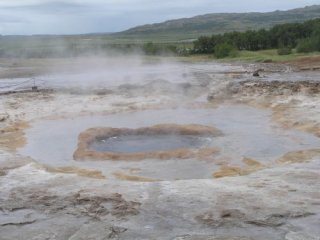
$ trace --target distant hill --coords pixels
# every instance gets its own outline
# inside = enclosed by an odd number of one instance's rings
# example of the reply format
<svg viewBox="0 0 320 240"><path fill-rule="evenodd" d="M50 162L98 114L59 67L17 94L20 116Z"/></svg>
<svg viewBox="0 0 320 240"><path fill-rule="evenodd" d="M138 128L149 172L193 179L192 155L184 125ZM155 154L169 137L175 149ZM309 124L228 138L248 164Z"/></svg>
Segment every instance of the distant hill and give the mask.
<svg viewBox="0 0 320 240"><path fill-rule="evenodd" d="M249 13L217 13L202 15L194 17L167 21L162 23L151 24L135 27L120 33L116 33L115 36L127 38L152 39L172 39L179 40L196 38L202 35L208 35L233 31L238 31L255 30L263 28L269 28L277 24L300 22L320 17L320 5L314 5L312 6L285 11L277 11L265 13L259 13L255 12Z"/></svg>

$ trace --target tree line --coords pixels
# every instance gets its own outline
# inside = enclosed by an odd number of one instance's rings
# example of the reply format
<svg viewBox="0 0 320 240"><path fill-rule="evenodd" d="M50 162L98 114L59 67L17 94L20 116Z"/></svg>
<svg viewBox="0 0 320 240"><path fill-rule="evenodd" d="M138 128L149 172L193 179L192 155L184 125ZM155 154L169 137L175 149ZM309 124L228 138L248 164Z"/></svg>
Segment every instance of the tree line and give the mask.
<svg viewBox="0 0 320 240"><path fill-rule="evenodd" d="M297 47L297 51L303 52L320 51L320 19L313 19L315 20L310 20L303 23L292 23L277 25L268 30L264 29L255 31L251 30L244 32L233 32L208 36L199 37L194 43L193 53L202 54L214 54L223 55L232 53L232 51L241 50L256 51L270 49L286 49L290 50ZM280 53L286 51L278 51Z"/></svg>
<svg viewBox="0 0 320 240"><path fill-rule="evenodd" d="M0 57L8 58L21 57L31 58L42 57L73 57L91 55L109 55L115 53L127 54L130 53L140 53L148 55L168 55L187 56L191 54L214 54L217 58L230 57L236 56L238 51L244 50L253 51L272 49L277 49L280 55L290 54L294 48L299 52L307 52L320 51L320 18L300 23L293 23L277 25L268 30L264 29L255 31L251 30L244 32L232 32L199 37L195 42L186 45L178 42L174 43L155 43L151 42L145 43L130 43L126 44L118 43L109 43L101 39L90 42L85 42L79 37L75 36L70 39L49 37L30 39L26 37L4 37L0 36Z"/></svg>

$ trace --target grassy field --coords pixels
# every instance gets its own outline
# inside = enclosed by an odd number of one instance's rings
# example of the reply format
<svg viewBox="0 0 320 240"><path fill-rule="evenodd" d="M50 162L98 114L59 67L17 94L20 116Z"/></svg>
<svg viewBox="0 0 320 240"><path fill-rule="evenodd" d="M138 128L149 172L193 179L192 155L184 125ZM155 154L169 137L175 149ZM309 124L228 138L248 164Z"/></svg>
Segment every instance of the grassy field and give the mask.
<svg viewBox="0 0 320 240"><path fill-rule="evenodd" d="M19 58L17 57L34 58L70 57L86 55L90 54L97 55L110 54L110 52L117 51L121 53L132 53L141 51L147 43L152 42L156 48L161 49L177 48L182 49L190 49L194 46L192 42L184 42L170 41L167 39L137 39L115 38L110 36L96 35L86 35L78 36L73 36L0 36L0 57Z"/></svg>

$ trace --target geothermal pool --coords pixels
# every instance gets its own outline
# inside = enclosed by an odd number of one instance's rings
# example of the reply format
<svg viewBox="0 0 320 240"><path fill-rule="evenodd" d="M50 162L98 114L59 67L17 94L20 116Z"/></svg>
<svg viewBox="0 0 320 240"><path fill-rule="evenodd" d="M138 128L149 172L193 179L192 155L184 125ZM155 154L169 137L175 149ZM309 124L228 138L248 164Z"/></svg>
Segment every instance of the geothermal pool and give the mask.
<svg viewBox="0 0 320 240"><path fill-rule="evenodd" d="M115 137L98 139L91 144L90 145L90 149L99 152L129 153L146 152L162 151L178 149L183 148L198 148L207 144L213 141L209 138L198 137L187 135L177 135L173 134L167 135L161 134L163 135L127 135Z"/></svg>
<svg viewBox="0 0 320 240"><path fill-rule="evenodd" d="M31 128L26 130L27 145L19 150L20 154L30 157L41 164L57 167L66 166L73 166L93 170L100 170L107 178L116 179L116 175L120 173L159 180L192 179L203 179L212 178L212 174L223 165L239 166L243 165L242 158L251 158L263 163L271 163L288 152L318 148L320 144L319 138L301 131L284 129L271 121L271 112L242 105L224 105L214 109L202 108L195 109L189 108L182 108L158 110L150 110L104 115L81 116L68 119L40 120L33 122ZM90 128L137 128L153 126L157 124L198 124L216 128L222 131L223 135L218 137L197 139L193 137L161 136L154 137L128 136L111 139L108 145L105 138L92 144L91 148L100 151L128 152L149 151L164 149L174 149L180 147L190 147L197 148L203 146L220 149L210 160L195 157L187 159L171 159L167 160L153 159L148 159L137 161L74 161L73 155L77 147L79 134Z"/></svg>

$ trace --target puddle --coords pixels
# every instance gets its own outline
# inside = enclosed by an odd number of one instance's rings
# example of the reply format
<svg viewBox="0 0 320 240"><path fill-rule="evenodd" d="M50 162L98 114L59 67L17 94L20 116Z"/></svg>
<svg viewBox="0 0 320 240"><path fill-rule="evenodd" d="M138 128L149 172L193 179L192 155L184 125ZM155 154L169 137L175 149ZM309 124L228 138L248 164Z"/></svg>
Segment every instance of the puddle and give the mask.
<svg viewBox="0 0 320 240"><path fill-rule="evenodd" d="M69 119L51 120L43 120L34 122L32 128L26 130L26 135L28 142L26 146L18 151L22 154L31 157L41 163L56 167L65 166L71 166L102 171L105 176L112 179L113 173L120 171L125 174L163 180L186 179L199 179L212 178L212 173L221 167L213 162L203 161L196 159L183 159L163 160L151 159L139 161L73 161L73 154L77 147L79 134L87 129L99 127L126 128L135 128L148 127L163 123L184 124L197 124L219 128L225 135L205 143L210 147L216 147L220 149L220 154L215 158L228 162L232 165L241 164L244 156L263 162L273 161L287 152L318 148L320 144L319 138L307 133L296 130L286 130L271 122L271 112L259 110L251 107L239 105L236 106L222 106L216 109L187 109L183 108L163 110L149 110L131 113L125 113L102 116L92 116ZM113 151L138 151L132 146L137 138L126 137L125 139L113 139ZM171 147L171 144L192 144L193 139L172 138L162 147ZM158 145L159 139L152 139L140 138L140 143L149 144L143 146L139 144L139 148L152 148ZM95 143L93 147L105 151L106 144ZM126 142L125 146L118 145L119 141Z"/></svg>

